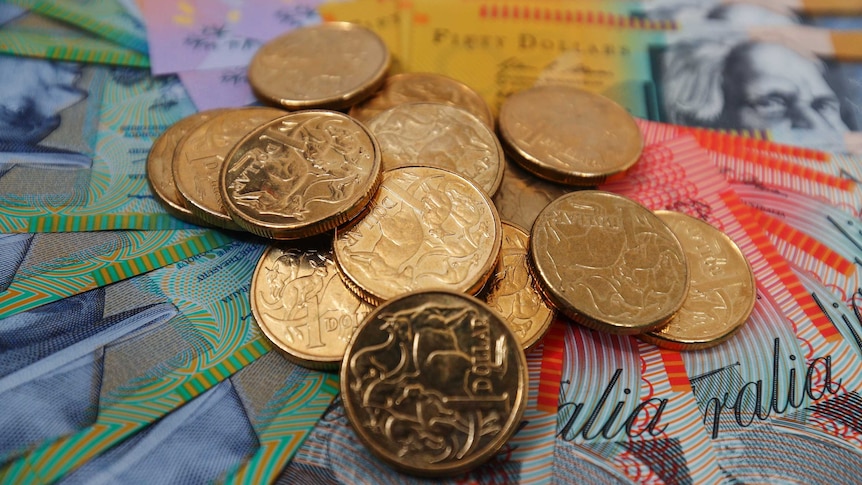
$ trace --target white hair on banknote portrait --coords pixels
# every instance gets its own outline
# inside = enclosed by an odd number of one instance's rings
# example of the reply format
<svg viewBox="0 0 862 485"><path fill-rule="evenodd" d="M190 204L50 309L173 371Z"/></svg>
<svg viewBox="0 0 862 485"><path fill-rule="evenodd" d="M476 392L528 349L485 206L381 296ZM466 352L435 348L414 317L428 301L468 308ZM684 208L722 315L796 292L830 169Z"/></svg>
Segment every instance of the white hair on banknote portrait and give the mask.
<svg viewBox="0 0 862 485"><path fill-rule="evenodd" d="M770 41L766 39L718 40L712 38L681 41L668 46L661 58L657 82L662 93L666 122L723 129L756 130L801 130L805 132L840 133L848 131L848 126L842 114L842 107L847 97L832 85L830 72L824 62L802 46Z"/></svg>
<svg viewBox="0 0 862 485"><path fill-rule="evenodd" d="M669 47L662 57L661 87L664 94L664 107L670 123L677 124L708 126L718 122L724 109L723 78L726 57L737 42L705 40L676 43Z"/></svg>

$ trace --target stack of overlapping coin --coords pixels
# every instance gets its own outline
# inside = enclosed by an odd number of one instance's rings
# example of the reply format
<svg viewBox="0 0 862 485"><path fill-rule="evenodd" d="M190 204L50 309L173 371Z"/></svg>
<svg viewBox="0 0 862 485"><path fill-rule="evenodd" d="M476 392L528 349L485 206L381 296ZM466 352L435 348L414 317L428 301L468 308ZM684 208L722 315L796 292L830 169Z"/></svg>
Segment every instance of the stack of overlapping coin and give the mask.
<svg viewBox="0 0 862 485"><path fill-rule="evenodd" d="M594 190L571 192L557 189L531 222L530 266L548 303L574 321L594 329L619 334L639 335L644 340L675 350L695 350L719 344L737 331L752 311L755 295L752 272L740 250L726 235L702 221L672 211L653 212L625 196ZM508 155L522 168L521 177L535 176L577 188L596 185L625 172L638 160L643 147L641 132L633 119L622 107L604 97L570 87L538 86L511 96L500 106L499 133Z"/></svg>
<svg viewBox="0 0 862 485"><path fill-rule="evenodd" d="M625 197L595 190L580 190L625 172L638 160L643 144L638 127L623 109L603 97L568 88L539 87L514 95L502 106L499 121L476 92L456 80L425 72L386 76L390 62L387 47L369 30L346 23L329 23L293 30L262 47L249 65L249 79L263 106L196 113L172 126L155 142L147 163L153 193L173 215L194 223L255 234L268 244L255 269L250 291L252 312L263 333L292 361L315 369L340 369L345 409L359 436L379 458L402 471L428 476L459 474L490 458L512 434L524 410L527 382L525 351L539 343L559 310L574 321L602 331L637 335L658 345L680 349L702 348L725 340L746 319L751 305L740 303L721 317L735 322L711 333L703 330L711 315L705 304L688 303L716 282L709 270L692 266L708 244L720 258L741 258L721 233L686 221L671 213L654 213ZM754 293L750 270L746 282L742 273L720 280L736 288L735 303ZM498 416L492 429L484 429L483 412ZM425 412L431 408L447 416L442 420Z"/></svg>
<svg viewBox="0 0 862 485"><path fill-rule="evenodd" d="M707 348L723 342L739 329L752 311L756 296L752 270L739 249L726 235L703 221L677 212L663 211L652 212L628 198L608 192L588 190L568 194L553 201L538 216L533 227L530 252L533 268L542 289L551 304L576 322L594 329L617 334L635 335L659 346L676 350L693 350Z"/></svg>

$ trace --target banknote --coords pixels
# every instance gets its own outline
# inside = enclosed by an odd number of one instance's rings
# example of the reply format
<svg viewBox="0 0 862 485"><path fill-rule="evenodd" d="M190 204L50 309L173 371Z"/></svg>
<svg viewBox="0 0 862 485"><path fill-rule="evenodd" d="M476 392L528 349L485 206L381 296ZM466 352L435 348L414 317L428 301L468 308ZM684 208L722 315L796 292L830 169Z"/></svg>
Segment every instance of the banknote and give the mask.
<svg viewBox="0 0 862 485"><path fill-rule="evenodd" d="M31 13L23 14L4 22L4 18L0 12L0 53L72 61L141 67L149 67L149 58L144 54L124 47L51 19Z"/></svg>
<svg viewBox="0 0 862 485"><path fill-rule="evenodd" d="M262 245L237 242L163 268L3 319L3 375L0 379L0 418L4 432L0 438L0 461L5 462L0 482L52 482L170 413L269 351L251 314L248 290L255 264L264 249Z"/></svg>
<svg viewBox="0 0 862 485"><path fill-rule="evenodd" d="M247 75L247 66L216 69L205 69L186 71L182 71L177 74L185 90L197 109L201 111L210 109L245 106L259 103L249 83Z"/></svg>
<svg viewBox="0 0 862 485"><path fill-rule="evenodd" d="M791 163L785 167L801 166L803 171L808 169L838 177L856 183L862 183L862 161L859 156L848 153L840 153L819 151L815 150L798 153L788 149L788 145L773 145L766 147L740 146L736 137L727 136L734 139L728 143L721 143L717 145L704 139L701 145L713 151L718 151L745 160L758 161L764 157L777 157ZM855 148L853 152L860 152Z"/></svg>
<svg viewBox="0 0 862 485"><path fill-rule="evenodd" d="M777 450L790 456L808 456L820 463L825 448L835 449L853 470L859 470L859 430L850 416L857 412L860 378L857 354L802 286L785 260L781 258L747 207L725 181L692 137L681 137L649 146L629 177L602 187L634 198L651 208L664 208L685 212L709 222L733 239L751 264L757 281L757 301L751 317L735 336L718 347L681 354L682 367L698 405L698 422L708 434L718 463L729 479L765 480L770 475L792 476L795 481L813 481L822 470L809 467L807 463L783 463L781 471L772 469L771 456ZM645 138L649 141L658 138L646 128ZM844 476L848 471L836 466L832 472Z"/></svg>
<svg viewBox="0 0 862 485"><path fill-rule="evenodd" d="M218 0L148 0L140 5L146 23L152 74L157 75L192 70L246 66L262 43L261 37L237 34L233 27L244 15L243 1Z"/></svg>
<svg viewBox="0 0 862 485"><path fill-rule="evenodd" d="M754 185L809 197L825 202L832 206L848 212L858 218L862 213L862 186L854 180L826 173L775 157L765 156L752 156L744 158L730 157L712 152L710 158L721 169L728 181Z"/></svg>
<svg viewBox="0 0 862 485"><path fill-rule="evenodd" d="M833 294L850 313L856 313L862 299L862 277L859 272L862 261L862 237L858 228L862 226L859 217L841 210L823 201L795 193L753 184L736 183L731 185L743 202L755 209L755 219L768 235L778 251L788 262L792 263L797 273L804 272ZM862 334L862 322L856 317L851 321L855 326L847 328L845 324L835 325L849 342L853 342L856 335ZM822 308L825 295L809 290Z"/></svg>
<svg viewBox="0 0 862 485"><path fill-rule="evenodd" d="M260 39L265 41L299 27L315 24L321 21L317 6L326 3L324 0L243 0L242 14L239 19L233 26L233 30L236 34Z"/></svg>
<svg viewBox="0 0 862 485"><path fill-rule="evenodd" d="M728 134L709 133L705 130L693 129L682 126L640 121L654 133L662 132L664 138L690 133L707 152L711 161L730 182L755 185L776 190L795 193L825 201L834 206L857 216L862 215L862 185L851 175L861 171L852 161L857 158L850 155L810 151L796 151L791 147L768 142L749 145L744 137Z"/></svg>
<svg viewBox="0 0 862 485"><path fill-rule="evenodd" d="M0 77L9 76L8 82L0 83L0 91L14 117L0 121L0 232L43 232L139 229L159 230L192 227L169 216L154 198L147 184L145 162L154 139L176 121L196 110L176 77L152 78L146 70L54 62L38 59L3 56L0 60Z"/></svg>
<svg viewBox="0 0 862 485"><path fill-rule="evenodd" d="M860 124L860 87L853 81L859 78L858 34L798 27L746 29L718 26L671 30L631 29L598 17L523 21L524 14L492 17L482 14L482 3L419 0L412 2L410 50L408 70L439 72L462 81L479 91L494 108L511 94L541 83L563 83L602 94L618 102L637 117L676 124L742 132L786 143L838 151L854 148ZM787 92L777 90L776 78L789 87ZM774 98L754 96L766 92L775 94Z"/></svg>
<svg viewBox="0 0 862 485"><path fill-rule="evenodd" d="M198 229L193 230L145 231L105 231L72 233L0 234L0 318L4 318L33 308L168 265L226 244L232 240L218 231Z"/></svg>
<svg viewBox="0 0 862 485"><path fill-rule="evenodd" d="M88 0L84 1L74 0L8 0L8 2L74 25L82 29L140 53L147 54L147 49L145 27L138 17L121 0Z"/></svg>
<svg viewBox="0 0 862 485"><path fill-rule="evenodd" d="M445 483L550 483L555 442L553 438L556 426L556 408L544 409L539 406L541 364L543 358L551 358L541 346L528 353L529 383L528 406L518 430L502 449L487 462L474 470L449 479L432 479L412 477L398 472L374 456L361 442L348 421L341 398L337 398L310 433L308 438L275 482L282 484L308 483L323 484L358 483L392 484Z"/></svg>
<svg viewBox="0 0 862 485"><path fill-rule="evenodd" d="M844 18L862 15L862 8L854 1L842 1L826 2L791 0L755 0L733 1L711 0L698 1L682 0L656 0L626 1L609 2L617 8L623 9L630 15L655 20L672 21L685 28L692 24L701 24L705 22L719 22L779 25L798 24L819 25L827 22L827 19Z"/></svg>
<svg viewBox="0 0 862 485"><path fill-rule="evenodd" d="M63 484L138 483L270 483L290 458L337 393L337 379L331 374L308 370L291 363L276 352L270 352L257 359L176 410L85 464L58 482Z"/></svg>

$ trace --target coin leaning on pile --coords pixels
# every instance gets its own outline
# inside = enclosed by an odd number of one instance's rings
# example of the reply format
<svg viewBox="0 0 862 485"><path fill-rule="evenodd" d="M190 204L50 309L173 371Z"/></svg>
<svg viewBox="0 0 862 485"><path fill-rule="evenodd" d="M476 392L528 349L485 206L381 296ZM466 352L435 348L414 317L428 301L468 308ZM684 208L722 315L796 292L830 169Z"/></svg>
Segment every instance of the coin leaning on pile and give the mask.
<svg viewBox="0 0 862 485"><path fill-rule="evenodd" d="M313 369L339 370L346 413L361 441L384 462L404 472L425 476L446 476L464 472L490 459L515 431L525 408L528 384L525 352L538 344L558 313L598 331L636 335L657 345L680 350L704 348L728 339L744 323L753 305L753 277L739 250L721 232L702 222L694 226L671 213L654 213L624 196L596 190L577 190L624 173L637 159L644 144L636 124L621 107L603 97L571 88L535 88L515 95L503 105L498 122L480 95L459 81L432 73L387 74L391 55L373 31L352 24L328 23L294 30L264 45L249 64L249 82L265 107L228 108L192 114L166 130L153 144L146 164L152 192L168 212L187 222L254 234L269 245L255 267L250 289L252 313L263 333L290 361ZM498 212L498 189L510 195L541 184L555 184L541 193L538 216ZM698 269L691 259L704 258L703 245L715 248L709 261L734 259L733 267L746 267L715 278L716 265ZM712 284L734 289L711 298L724 298L728 310L722 315L697 302ZM713 332L704 329L727 317L734 321ZM523 211L526 203L502 204Z"/></svg>

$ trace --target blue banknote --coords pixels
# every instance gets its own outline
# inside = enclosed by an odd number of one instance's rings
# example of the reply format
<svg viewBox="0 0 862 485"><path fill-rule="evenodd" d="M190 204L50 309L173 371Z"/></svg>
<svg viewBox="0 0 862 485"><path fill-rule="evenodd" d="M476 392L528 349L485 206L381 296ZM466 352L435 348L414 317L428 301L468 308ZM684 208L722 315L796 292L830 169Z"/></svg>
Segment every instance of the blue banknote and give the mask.
<svg viewBox="0 0 862 485"><path fill-rule="evenodd" d="M269 351L251 317L248 292L253 269L263 249L261 245L238 242L136 277L108 285L0 320L0 427L0 462L5 463L0 480L53 481L173 411ZM85 446L86 454L68 454L69 447Z"/></svg>
<svg viewBox="0 0 862 485"><path fill-rule="evenodd" d="M243 466L265 447L276 449L278 453L268 453L262 467L277 472L298 448L297 432L310 431L335 394L334 377L293 364L276 352L270 352L155 423L142 430L62 479L58 483L71 484L126 483L202 483L232 479L247 472L253 477L267 476L261 469L243 470ZM294 446L272 447L272 443L286 440L296 442ZM323 382L328 383L315 389L315 384Z"/></svg>

